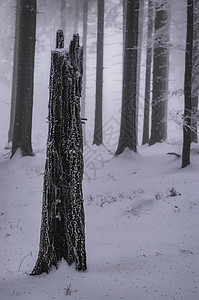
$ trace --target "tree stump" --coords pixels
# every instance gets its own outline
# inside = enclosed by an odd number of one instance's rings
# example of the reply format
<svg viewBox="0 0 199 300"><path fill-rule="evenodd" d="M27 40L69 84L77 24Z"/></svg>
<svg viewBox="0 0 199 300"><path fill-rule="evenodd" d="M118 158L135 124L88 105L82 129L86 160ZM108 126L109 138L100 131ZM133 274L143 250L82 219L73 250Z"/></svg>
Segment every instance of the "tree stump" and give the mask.
<svg viewBox="0 0 199 300"><path fill-rule="evenodd" d="M52 265L57 267L57 263L63 258L71 265L74 261L77 270L86 270L85 231L85 224L83 202L82 184L83 174L83 145L82 126L80 114L80 103L83 68L82 70L83 56L83 49L79 44L79 35L75 34L70 44L68 53L63 47L64 45L63 31L57 31L57 48L51 54L50 86L49 105L49 127L47 145L47 149L44 178L43 194L42 215L39 252L37 261L31 275L38 275L44 272L48 273Z"/></svg>

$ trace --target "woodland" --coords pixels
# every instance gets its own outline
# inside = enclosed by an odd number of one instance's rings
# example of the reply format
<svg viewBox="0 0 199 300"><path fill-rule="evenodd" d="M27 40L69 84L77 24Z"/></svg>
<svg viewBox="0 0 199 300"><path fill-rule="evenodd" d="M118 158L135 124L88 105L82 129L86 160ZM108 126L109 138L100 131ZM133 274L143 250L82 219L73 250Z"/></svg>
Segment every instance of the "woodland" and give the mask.
<svg viewBox="0 0 199 300"><path fill-rule="evenodd" d="M0 0L0 91L0 178L1 182L0 217L0 235L2 266L0 288L0 298L7 300L14 299L48 299L101 300L110 299L139 300L182 299L196 300L199 294L197 283L199 279L198 251L199 237L197 229L199 208L198 193L199 155L198 136L199 46L199 0L56 0Z"/></svg>

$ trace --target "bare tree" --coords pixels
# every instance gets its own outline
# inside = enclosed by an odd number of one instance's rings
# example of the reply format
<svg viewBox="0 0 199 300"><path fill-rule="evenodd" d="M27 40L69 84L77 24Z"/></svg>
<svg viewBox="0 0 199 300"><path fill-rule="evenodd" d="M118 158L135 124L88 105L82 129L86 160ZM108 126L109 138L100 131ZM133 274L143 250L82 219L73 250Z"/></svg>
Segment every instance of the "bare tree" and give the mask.
<svg viewBox="0 0 199 300"><path fill-rule="evenodd" d="M123 11L123 57L124 55L125 49L125 45L126 29L126 16L127 4L127 0L123 0L123 7L122 5Z"/></svg>
<svg viewBox="0 0 199 300"><path fill-rule="evenodd" d="M87 29L88 23L88 0L83 0L83 45L84 49L83 54L83 71L84 69L83 77L82 88L81 107L81 115L84 119L85 117L85 111L86 93L86 69L87 51ZM85 127L84 129L83 127L83 138L85 144L86 142Z"/></svg>
<svg viewBox="0 0 199 300"><path fill-rule="evenodd" d="M13 67L12 86L11 103L10 118L10 122L8 136L8 143L12 142L13 136L14 125L15 115L16 103L17 85L17 75L18 65L17 67L18 61L18 39L19 31L18 33L19 27L19 8L18 10L19 4L19 0L17 0L16 3L16 8L15 27L15 37L14 48Z"/></svg>
<svg viewBox="0 0 199 300"><path fill-rule="evenodd" d="M191 141L193 142L197 142L197 131L198 133L197 125L198 103L199 83L199 41L198 37L199 27L199 2L198 0L194 0L193 3L193 47L192 68L192 113L191 122L192 124L191 129L192 127L191 136Z"/></svg>
<svg viewBox="0 0 199 300"><path fill-rule="evenodd" d="M155 22L154 39L153 62L153 73L152 96L152 110L151 131L151 135L150 139L149 144L152 145L157 142L161 142L166 139L167 134L166 129L167 128L166 123L167 106L168 94L168 70L169 42L169 16L168 1L163 1L155 0Z"/></svg>
<svg viewBox="0 0 199 300"><path fill-rule="evenodd" d="M20 148L23 156L29 156L33 155L31 140L32 120L33 95L34 81L34 69L35 47L36 21L36 0L19 0L17 8L17 12L19 20L18 35L17 39L18 41L18 52L17 71L16 105L14 127L13 135L12 152L12 157L19 147Z"/></svg>
<svg viewBox="0 0 199 300"><path fill-rule="evenodd" d="M127 146L128 147L135 152L137 151L136 118L136 105L137 67L137 57L138 35L138 30L139 8L139 0L131 0L127 1L126 16L126 25L125 48L124 56L123 77L122 105L121 119L120 132L118 147L116 151L115 155L121 154Z"/></svg>
<svg viewBox="0 0 199 300"><path fill-rule="evenodd" d="M186 45L185 66L184 92L184 113L183 134L183 141L182 162L182 168L183 168L190 164L190 156L191 134L191 124L192 104L191 100L192 96L192 65L193 37L193 0L187 0L187 26Z"/></svg>
<svg viewBox="0 0 199 300"><path fill-rule="evenodd" d="M139 7L139 15L138 34L138 44L137 63L137 78L136 83L137 81L136 94L136 125L137 131L136 135L138 135L138 122L139 114L138 116L139 110L140 91L140 86L141 68L141 59L142 51L143 37L143 33L144 15L144 11L145 9L144 4L144 0L140 0Z"/></svg>
<svg viewBox="0 0 199 300"><path fill-rule="evenodd" d="M96 92L95 113L94 135L93 144L99 145L103 143L102 122L102 110L103 88L103 58L104 36L104 0L98 0L98 15L97 36L97 55L96 76Z"/></svg>
<svg viewBox="0 0 199 300"><path fill-rule="evenodd" d="M150 103L150 98L151 82L152 60L153 44L152 40L153 26L153 10L154 12L153 4L153 0L149 0L148 3L148 21L147 40L147 48L146 65L146 69L145 88L145 94L144 113L143 132L142 144L145 144L149 142L149 123Z"/></svg>

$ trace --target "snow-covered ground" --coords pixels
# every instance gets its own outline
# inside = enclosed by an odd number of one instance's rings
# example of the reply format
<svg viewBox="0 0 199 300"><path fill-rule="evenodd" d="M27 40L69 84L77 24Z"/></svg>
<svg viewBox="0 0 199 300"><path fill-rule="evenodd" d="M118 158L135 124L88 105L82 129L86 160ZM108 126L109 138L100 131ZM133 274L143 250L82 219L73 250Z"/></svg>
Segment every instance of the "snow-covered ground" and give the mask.
<svg viewBox="0 0 199 300"><path fill-rule="evenodd" d="M199 145L195 146L191 153L191 165L181 170L181 159L173 155L167 155L167 151L181 154L181 146L164 143L151 146L139 147L137 155L127 150L119 157L113 157L112 152L103 147L96 148L90 147L85 148L85 177L83 185L86 217L86 238L88 270L84 272L77 272L73 266L68 266L65 261L61 261L58 269L52 268L51 273L33 277L28 275L34 266L38 253L41 210L43 175L45 159L45 149L37 149L34 157L20 157L20 152L9 160L7 150L1 150L0 165L0 258L1 262L0 273L0 300L7 300L15 299L24 300L45 300L49 299L64 300L120 300L175 300L199 300L199 200L198 196L199 184Z"/></svg>

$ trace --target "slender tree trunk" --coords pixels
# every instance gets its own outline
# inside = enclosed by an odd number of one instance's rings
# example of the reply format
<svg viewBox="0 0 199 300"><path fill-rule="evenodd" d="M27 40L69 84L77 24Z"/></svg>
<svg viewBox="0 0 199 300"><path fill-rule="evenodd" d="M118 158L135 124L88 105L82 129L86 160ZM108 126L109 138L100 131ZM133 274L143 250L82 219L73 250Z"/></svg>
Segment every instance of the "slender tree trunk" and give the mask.
<svg viewBox="0 0 199 300"><path fill-rule="evenodd" d="M11 104L10 117L10 122L8 136L8 143L12 142L13 137L14 125L15 116L16 102L17 84L17 75L18 65L17 67L18 61L18 40L19 22L19 0L17 0L16 3L16 11L15 30L15 37L14 50L13 67L12 86Z"/></svg>
<svg viewBox="0 0 199 300"><path fill-rule="evenodd" d="M166 36L165 40L166 46L166 68L165 87L165 94L164 98L165 100L163 103L163 112L162 116L163 120L163 140L166 140L167 138L167 125L168 107L168 103L169 85L169 79L170 61L169 62L170 54L170 36L171 18L171 10L170 3L168 0L167 5L167 12L166 31Z"/></svg>
<svg viewBox="0 0 199 300"><path fill-rule="evenodd" d="M127 4L127 0L123 0L123 56L124 58L125 49L125 45L126 29L126 16Z"/></svg>
<svg viewBox="0 0 199 300"><path fill-rule="evenodd" d="M142 144L144 145L145 144L149 142L149 123L150 103L150 93L151 85L152 57L153 47L152 43L153 23L153 0L149 0L148 3L148 22L147 41L147 48L146 65L146 69L145 88L145 96L144 113L143 132Z"/></svg>
<svg viewBox="0 0 199 300"><path fill-rule="evenodd" d="M97 36L97 55L96 76L96 92L95 113L94 135L93 144L99 145L103 143L102 130L102 110L103 88L103 57L104 35L104 0L98 0L98 15Z"/></svg>
<svg viewBox="0 0 199 300"><path fill-rule="evenodd" d="M183 168L190 164L190 156L191 134L191 121L192 105L191 101L192 89L192 62L193 40L193 0L187 0L187 30L186 45L185 66L185 72L184 93L184 97L185 101L184 108L184 114L183 135L183 141L182 162L182 168Z"/></svg>
<svg viewBox="0 0 199 300"><path fill-rule="evenodd" d="M19 21L18 44L18 52L17 75L16 105L14 128L12 148L12 157L18 148L20 148L23 156L29 156L33 155L31 140L32 120L33 93L34 85L34 68L35 46L36 22L36 0L19 0Z"/></svg>
<svg viewBox="0 0 199 300"><path fill-rule="evenodd" d="M83 77L82 88L81 107L81 115L84 119L85 117L85 110L86 92L86 71L87 47L87 32L88 14L88 0L83 0L83 45L84 49L83 54L83 71L84 69ZM85 126L83 129L83 137L84 143L86 143Z"/></svg>
<svg viewBox="0 0 199 300"><path fill-rule="evenodd" d="M169 60L168 61L169 49L169 27L168 6L168 2L166 1L159 5L156 1L155 16L155 33L153 57L153 82L152 105L152 114L151 135L150 139L149 144L152 145L157 142L163 142L166 138L166 119L168 91L168 69L167 65Z"/></svg>
<svg viewBox="0 0 199 300"><path fill-rule="evenodd" d="M118 146L115 155L121 154L124 150L127 147L136 152L137 150L136 121L136 103L137 67L137 57L138 35L138 30L139 8L139 0L131 0L127 2L126 28L126 29L124 62L123 77L122 107L120 133Z"/></svg>
<svg viewBox="0 0 199 300"><path fill-rule="evenodd" d="M139 9L139 16L138 35L138 52L137 57L138 55L137 62L137 78L136 83L137 81L136 94L136 128L137 132L136 134L138 137L138 129L139 107L140 89L140 82L141 68L141 64L142 46L143 31L144 15L144 0L140 0Z"/></svg>
<svg viewBox="0 0 199 300"><path fill-rule="evenodd" d="M199 52L199 43L198 39L199 25L199 2L198 0L194 0L193 5L193 33L193 44L192 73L192 111L191 124L192 122L191 141L193 142L197 142L197 119L198 105L199 79L199 64L198 60Z"/></svg>
<svg viewBox="0 0 199 300"><path fill-rule="evenodd" d="M47 146L47 154L44 177L42 215L39 252L37 261L31 275L38 275L44 272L48 273L52 265L57 266L58 262L63 258L71 265L74 261L77 270L86 270L85 233L85 227L83 203L82 183L83 177L83 148L82 127L80 113L80 102L82 78L82 62L83 56L82 49L79 45L79 36L76 34L71 42L68 53L64 50L56 49L51 55L50 89L49 106L49 128ZM59 30L58 35L57 48L63 48L63 31Z"/></svg>

